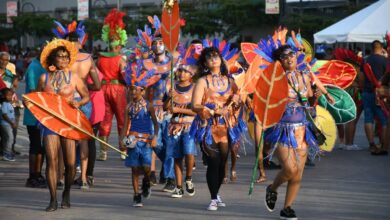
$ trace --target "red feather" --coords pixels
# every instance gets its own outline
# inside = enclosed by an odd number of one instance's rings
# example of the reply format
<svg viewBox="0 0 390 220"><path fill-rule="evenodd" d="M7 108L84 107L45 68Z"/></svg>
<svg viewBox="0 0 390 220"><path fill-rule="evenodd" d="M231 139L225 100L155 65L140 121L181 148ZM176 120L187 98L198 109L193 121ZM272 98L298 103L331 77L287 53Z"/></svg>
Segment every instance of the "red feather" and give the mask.
<svg viewBox="0 0 390 220"><path fill-rule="evenodd" d="M123 17L125 14L124 12L120 12L115 8L113 9L112 9L106 17L104 21L105 26L106 25L109 25L110 29L110 32L109 34L114 40L116 36L118 38L116 30L118 27L122 29L124 29L125 25L123 21Z"/></svg>
<svg viewBox="0 0 390 220"><path fill-rule="evenodd" d="M153 28L155 28L154 25L154 20L152 16L147 16L148 21L150 22Z"/></svg>
<svg viewBox="0 0 390 220"><path fill-rule="evenodd" d="M363 66L364 72L366 76L369 80L374 86L375 88L379 88L381 86L379 81L376 78L372 70L371 66L367 63L366 62Z"/></svg>
<svg viewBox="0 0 390 220"><path fill-rule="evenodd" d="M341 48L336 48L334 54L336 59L338 60L347 61L351 61L355 63L357 65L362 65L363 61L363 58L359 56L358 56L352 51L347 49Z"/></svg>
<svg viewBox="0 0 390 220"><path fill-rule="evenodd" d="M64 33L62 28L60 27L58 27L56 28L58 32L62 35L66 34Z"/></svg>
<svg viewBox="0 0 390 220"><path fill-rule="evenodd" d="M77 31L76 30L77 26L77 22L75 21L71 22L73 23L68 24L68 28L67 28L69 33Z"/></svg>

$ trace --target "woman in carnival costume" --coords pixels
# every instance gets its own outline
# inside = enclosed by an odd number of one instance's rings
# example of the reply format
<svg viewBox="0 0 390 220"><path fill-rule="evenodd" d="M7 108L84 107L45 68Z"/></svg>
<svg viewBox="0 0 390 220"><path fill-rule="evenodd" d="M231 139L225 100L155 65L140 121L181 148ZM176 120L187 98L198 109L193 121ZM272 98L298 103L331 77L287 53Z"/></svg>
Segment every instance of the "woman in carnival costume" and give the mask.
<svg viewBox="0 0 390 220"><path fill-rule="evenodd" d="M170 84L167 85L170 92L164 103L164 108L173 115L172 116L168 125L168 145L171 146L172 153L175 160L175 165L176 187L171 197L176 198L180 198L183 196L184 192L182 184L183 176L183 164L182 166L183 159L185 156L186 170L185 182L187 194L191 196L195 195L195 190L194 185L192 182L192 173L194 165L194 156L197 154L194 139L190 134L189 130L196 114L196 113L192 111L191 104L194 86L192 82L192 78L197 72L197 68L196 64L197 60L194 56L195 54L195 48L191 45L185 54L182 55L183 61L179 66L176 72L176 81L173 88L169 88Z"/></svg>
<svg viewBox="0 0 390 220"><path fill-rule="evenodd" d="M96 134L100 123L103 119L105 110L103 92L100 90L101 86L99 75L93 60L91 54L82 52L80 51L86 42L88 35L85 31L85 27L82 20L78 23L74 21L66 26L63 26L59 21L54 21L57 27L51 31L59 38L62 39L66 39L74 43L77 47L78 51L75 63L71 67L72 72L78 74L88 88L91 102L86 104L80 109L87 117L93 126L94 132ZM93 184L93 172L96 156L96 151L95 140L92 139L88 140L83 140L79 141L79 149L77 161L78 165L81 165L81 173L80 177L77 181L83 190L89 189L89 186ZM75 99L80 101L80 95L75 92Z"/></svg>
<svg viewBox="0 0 390 220"><path fill-rule="evenodd" d="M201 78L197 81L192 98L192 108L198 114L195 119L191 128L191 134L194 135L196 142L202 142L203 151L206 155L208 167L207 168L206 178L211 196L211 201L207 209L211 211L215 211L220 207L225 206L218 194L225 175L225 165L231 146L239 140L239 124L238 115L240 108L240 97L238 94L238 88L232 79L228 78L228 69L221 54L217 48L213 47L203 49L198 62L199 71Z"/></svg>
<svg viewBox="0 0 390 220"><path fill-rule="evenodd" d="M116 115L118 134L122 130L124 122L124 113L127 103L126 95L127 91L124 79L126 62L120 53L122 46L125 46L127 42L127 35L124 29L125 25L122 19L125 13L117 11L116 9L112 9L105 19L102 31L102 40L108 44L110 52L101 52L97 62L97 67L103 73L102 88L104 94L106 110L104 118L99 129L99 135L101 139L107 142L111 129L113 116ZM107 158L107 146L100 144L100 154L97 160L105 161ZM125 159L122 154L120 158Z"/></svg>
<svg viewBox="0 0 390 220"><path fill-rule="evenodd" d="M145 198L149 198L151 194L151 186L150 179L152 148L155 148L157 144L157 136L159 129L158 124L153 105L144 99L145 90L150 84L150 79L153 75L155 71L143 71L140 66L129 65L126 69L129 73L127 78L131 83L130 95L131 99L126 109L125 119L125 123L120 135L120 139L123 140L120 144L120 149L123 151L127 150L128 156L125 161L125 165L132 168L132 183L134 191L133 204L134 207L143 207L142 196ZM142 181L142 194L139 193L139 175L144 174L144 177Z"/></svg>
<svg viewBox="0 0 390 220"><path fill-rule="evenodd" d="M221 40L215 39L211 41L207 39L203 39L202 46L205 48L210 47L214 47L218 49L225 62L226 66L228 69L228 78L232 79L239 88L242 87L244 80L245 76L245 72L240 63L237 61L239 56L239 52L238 48L231 48L231 44L225 40ZM230 181L234 182L237 178L236 169L236 164L238 156L238 152L241 146L240 146L242 142L238 141L231 144L230 148L231 158ZM246 123L242 119L244 113L243 108L241 108L238 117L240 122L240 132L244 130L247 131L247 127ZM225 176L223 180L223 184L228 182L228 161L226 161L225 166ZM241 100L247 101L246 95L241 95ZM195 48L199 50L198 45L194 44Z"/></svg>
<svg viewBox="0 0 390 220"><path fill-rule="evenodd" d="M83 82L77 74L72 73L69 69L76 60L77 48L73 43L66 40L59 39L55 39L45 46L41 54L40 60L42 65L48 72L40 77L37 90L51 93L55 93L65 98L73 107L78 108L89 102L89 97L87 88ZM61 148L64 156L65 170L65 185L62 197L61 208L70 208L70 189L74 179L75 173L75 141L70 139L65 138L44 127L41 132L43 136L43 141L46 153L47 165L46 176L51 197L49 206L45 210L49 212L55 211L58 205L56 196L57 184L58 149ZM74 95L75 91L79 93L81 97L81 101L74 101Z"/></svg>
<svg viewBox="0 0 390 220"><path fill-rule="evenodd" d="M305 56L297 46L300 46L297 41L292 41L290 37L286 45L285 40L276 39L276 43L272 38L268 43L264 41L262 51L276 62L280 62L284 70L288 83L288 101L282 117L278 124L268 129L265 135L265 142L271 143L272 148L269 157L270 160L275 152L282 168L275 178L272 184L266 187L265 205L270 212L274 211L277 198L277 189L285 182L287 182L287 191L284 206L280 213L280 219L297 219L295 212L291 207L296 198L299 190L305 163L307 158L313 159L320 151L316 138L310 128L312 125L307 118L306 112L305 108L311 110L307 100L314 95L311 86L313 82L326 97L330 103L334 103L334 99L325 89L321 82L307 69L307 64L301 62Z"/></svg>

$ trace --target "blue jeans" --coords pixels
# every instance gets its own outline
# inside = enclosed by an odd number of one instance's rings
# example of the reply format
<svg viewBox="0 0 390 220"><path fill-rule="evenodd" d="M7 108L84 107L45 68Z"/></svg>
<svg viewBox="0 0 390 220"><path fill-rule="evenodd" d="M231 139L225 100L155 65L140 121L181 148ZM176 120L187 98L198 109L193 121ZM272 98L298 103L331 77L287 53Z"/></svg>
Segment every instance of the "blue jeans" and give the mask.
<svg viewBox="0 0 390 220"><path fill-rule="evenodd" d="M162 123L159 123L158 141L158 145L153 149L157 156L163 164L164 170L163 169L164 176L165 178L169 178L173 179L175 178L174 165L173 150L173 146L169 146L167 143L168 143L167 137L169 120L163 120Z"/></svg>
<svg viewBox="0 0 390 220"><path fill-rule="evenodd" d="M1 141L3 145L3 151L4 155L12 155L12 146L14 138L13 134L13 130L10 124L1 124L1 130L0 128L1 133L1 137L2 141Z"/></svg>

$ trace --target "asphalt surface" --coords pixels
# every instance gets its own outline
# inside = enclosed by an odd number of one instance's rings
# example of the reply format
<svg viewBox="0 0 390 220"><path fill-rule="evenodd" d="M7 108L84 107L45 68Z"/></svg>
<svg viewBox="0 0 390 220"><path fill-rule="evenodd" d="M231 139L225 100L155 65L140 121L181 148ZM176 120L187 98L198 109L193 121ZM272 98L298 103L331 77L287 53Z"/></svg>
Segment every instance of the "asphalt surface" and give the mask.
<svg viewBox="0 0 390 220"><path fill-rule="evenodd" d="M196 193L192 198L187 195L180 199L170 198L170 194L162 192L163 185L153 186L151 198L143 201L145 206L141 208L132 207L133 192L131 182L131 170L125 167L118 154L112 151L109 154L109 158L106 162L97 161L95 169L95 186L86 191L82 191L75 186L71 192L71 209L59 209L55 212L48 213L44 211L49 202L49 189L37 189L24 187L28 174L28 149L29 143L26 128L22 125L18 128L17 148L23 154L16 157L16 162L10 162L0 161L0 219L140 219L214 219L279 219L279 211L283 206L286 184L282 185L278 190L279 194L275 212L269 213L264 205L265 187L271 182L279 170L265 170L268 178L266 183L256 184L252 196L248 196L249 185L254 159L253 146L246 146L246 156L244 150L240 150L240 157L237 162L237 180L223 185L220 190L220 194L227 206L213 212L205 210L210 201L205 175L206 169L202 164L200 155L196 160L197 165L193 175ZM359 120L355 143L365 148L361 151L348 151L336 149L322 156L320 160L315 162L316 166L305 169L301 190L293 206L299 219L354 219L390 219L390 156L371 156L368 151L368 144L365 138L362 120ZM117 132L113 131L109 143L116 145ZM57 191L59 204L61 192Z"/></svg>

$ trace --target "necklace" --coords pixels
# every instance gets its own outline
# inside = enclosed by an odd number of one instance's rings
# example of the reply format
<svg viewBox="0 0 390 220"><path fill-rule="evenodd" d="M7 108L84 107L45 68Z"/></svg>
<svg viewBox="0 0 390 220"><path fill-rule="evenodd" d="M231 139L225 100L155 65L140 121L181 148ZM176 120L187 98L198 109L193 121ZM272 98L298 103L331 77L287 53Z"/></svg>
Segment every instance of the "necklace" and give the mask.
<svg viewBox="0 0 390 220"><path fill-rule="evenodd" d="M62 70L57 70L59 71L55 71L52 80L51 78L51 83L53 90L54 88L55 93L57 93L62 89L64 85L63 82L66 82L64 83L69 84L70 82L70 73L68 78L67 79L65 72Z"/></svg>
<svg viewBox="0 0 390 220"><path fill-rule="evenodd" d="M212 83L213 87L220 88L224 86L225 86L224 80L223 76L219 73L217 74L212 74Z"/></svg>
<svg viewBox="0 0 390 220"><path fill-rule="evenodd" d="M193 84L191 84L187 86L181 87L183 86L181 86L177 83L175 83L174 87L176 92L180 93L178 94L182 94L186 93L192 88ZM178 87L182 88L182 91L180 91L180 89Z"/></svg>
<svg viewBox="0 0 390 220"><path fill-rule="evenodd" d="M130 119L134 119L138 114L141 110L141 109L146 108L146 102L143 97L139 101L133 102L130 104L128 113L130 118Z"/></svg>
<svg viewBox="0 0 390 220"><path fill-rule="evenodd" d="M297 74L301 72L293 71L286 71L287 80L288 80L290 86L295 92L299 92L302 95L306 92L307 88L306 89L305 81L302 74L300 74L302 78L303 88L300 92L300 86L299 74ZM287 76L291 75L291 77L290 78Z"/></svg>

